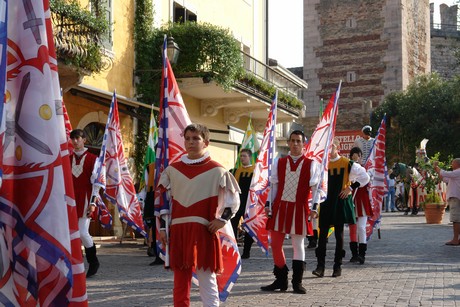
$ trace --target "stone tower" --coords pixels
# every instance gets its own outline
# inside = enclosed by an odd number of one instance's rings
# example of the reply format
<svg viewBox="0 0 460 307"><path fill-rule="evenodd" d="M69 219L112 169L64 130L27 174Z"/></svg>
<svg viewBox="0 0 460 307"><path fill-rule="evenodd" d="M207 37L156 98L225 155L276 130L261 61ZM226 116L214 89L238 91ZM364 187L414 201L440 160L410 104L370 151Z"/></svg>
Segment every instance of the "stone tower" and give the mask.
<svg viewBox="0 0 460 307"><path fill-rule="evenodd" d="M440 23L434 23L433 13L431 16L431 71L436 72L442 77L446 79L451 79L456 75L460 75L460 66L456 57L456 53L460 48L460 25L458 21L458 5L448 6L445 4L441 4L440 7L441 18ZM434 4L430 4L431 13L434 11Z"/></svg>
<svg viewBox="0 0 460 307"><path fill-rule="evenodd" d="M337 122L337 130L356 130L369 123L372 110L382 102L385 96L393 91L405 89L412 79L419 74L424 74L430 72L430 11L429 0L304 0L304 67L303 76L309 85L305 99L307 114L303 123L307 133L312 132L318 122L318 115L321 99L327 102L342 79L342 88L339 103L339 116Z"/></svg>

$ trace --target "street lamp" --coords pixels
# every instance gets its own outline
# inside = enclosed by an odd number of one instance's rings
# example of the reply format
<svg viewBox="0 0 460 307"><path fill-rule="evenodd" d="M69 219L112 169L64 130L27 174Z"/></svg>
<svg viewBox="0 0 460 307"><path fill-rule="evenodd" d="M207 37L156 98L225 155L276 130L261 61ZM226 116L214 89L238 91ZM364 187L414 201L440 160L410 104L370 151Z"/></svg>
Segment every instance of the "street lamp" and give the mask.
<svg viewBox="0 0 460 307"><path fill-rule="evenodd" d="M180 50L180 49L177 43L175 42L173 37L172 36L168 36L167 41L167 56L171 64L176 64L179 56Z"/></svg>

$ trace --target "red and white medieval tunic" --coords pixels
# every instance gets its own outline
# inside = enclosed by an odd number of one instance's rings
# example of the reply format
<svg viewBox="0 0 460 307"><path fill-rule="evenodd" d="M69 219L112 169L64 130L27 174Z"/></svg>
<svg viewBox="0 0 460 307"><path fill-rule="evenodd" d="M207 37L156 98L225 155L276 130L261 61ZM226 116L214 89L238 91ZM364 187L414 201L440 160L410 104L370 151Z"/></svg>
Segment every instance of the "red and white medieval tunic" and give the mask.
<svg viewBox="0 0 460 307"><path fill-rule="evenodd" d="M212 160L207 154L202 159L190 160L185 156L181 156L181 161L173 163L165 169L160 178L159 183L159 188L169 190L171 199L170 213L171 217L169 237L170 265L172 269L181 269L194 268L219 273L223 270L221 244L218 233L211 234L206 227L213 220L221 216L224 208L231 208L233 215L238 210L240 190L234 176L218 163Z"/></svg>
<svg viewBox="0 0 460 307"><path fill-rule="evenodd" d="M359 187L353 191L354 195L353 203L354 203L356 210L356 216L359 217L369 216L373 216L373 212L372 207L370 200L368 185L363 186L365 187Z"/></svg>
<svg viewBox="0 0 460 307"><path fill-rule="evenodd" d="M77 214L79 218L86 216L85 212L91 199L91 197L93 190L93 181L91 178L93 170L97 156L87 151L86 147L83 152L73 152L70 157L71 161L72 169L72 176L76 202Z"/></svg>
<svg viewBox="0 0 460 307"><path fill-rule="evenodd" d="M319 165L316 161L308 159L303 155L297 157L289 155L275 161L271 179L272 196L275 196L272 207L272 218L267 220L267 230L276 231L288 234L294 234L306 236L311 230L308 221L310 210L308 202L310 191L317 200L319 197L316 192L316 188L320 178L320 169Z"/></svg>

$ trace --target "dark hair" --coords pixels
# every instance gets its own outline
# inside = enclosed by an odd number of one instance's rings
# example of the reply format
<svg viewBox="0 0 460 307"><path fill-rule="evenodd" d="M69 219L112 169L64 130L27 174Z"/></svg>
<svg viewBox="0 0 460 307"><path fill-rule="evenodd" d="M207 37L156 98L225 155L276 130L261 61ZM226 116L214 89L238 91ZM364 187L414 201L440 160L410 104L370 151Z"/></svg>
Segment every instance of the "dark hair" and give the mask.
<svg viewBox="0 0 460 307"><path fill-rule="evenodd" d="M355 153L362 156L362 150L358 147L354 147L352 148L351 149L349 155L349 156L351 159L354 153L355 155Z"/></svg>
<svg viewBox="0 0 460 307"><path fill-rule="evenodd" d="M204 140L205 141L209 141L210 139L210 132L208 128L204 125L200 124L189 124L184 130L184 137L187 131L198 132Z"/></svg>
<svg viewBox="0 0 460 307"><path fill-rule="evenodd" d="M85 134L84 130L80 129L75 129L70 132L70 137L71 139L79 137L86 138L86 132Z"/></svg>
<svg viewBox="0 0 460 307"><path fill-rule="evenodd" d="M289 136L289 140L290 140L292 135L301 135L302 137L302 141L305 142L305 137L304 133L300 130L295 130L291 132Z"/></svg>
<svg viewBox="0 0 460 307"><path fill-rule="evenodd" d="M252 152L251 150L247 148L244 148L240 150L240 153L246 152L249 156L250 157L252 156Z"/></svg>

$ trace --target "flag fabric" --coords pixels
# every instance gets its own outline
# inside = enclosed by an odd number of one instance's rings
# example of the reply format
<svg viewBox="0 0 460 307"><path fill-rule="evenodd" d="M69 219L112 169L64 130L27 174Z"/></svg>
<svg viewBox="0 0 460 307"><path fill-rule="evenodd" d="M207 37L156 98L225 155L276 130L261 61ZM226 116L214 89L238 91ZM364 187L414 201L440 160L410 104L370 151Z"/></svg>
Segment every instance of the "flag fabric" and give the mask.
<svg viewBox="0 0 460 307"><path fill-rule="evenodd" d="M257 138L257 134L252 125L251 117L248 122L248 125L244 135L240 150L243 149L249 149L252 151L251 164L254 165L257 159L259 148L259 142ZM240 159L238 154L237 159L234 168L235 170L239 168L240 166Z"/></svg>
<svg viewBox="0 0 460 307"><path fill-rule="evenodd" d="M274 158L275 142L275 135L277 112L277 97L278 93L276 92L273 100L264 131L263 139L261 144L257 161L255 165L247 202L243 225L246 231L267 255L269 250L269 241L268 232L266 228L267 217L265 215L265 203L270 200L270 180Z"/></svg>
<svg viewBox="0 0 460 307"><path fill-rule="evenodd" d="M158 141L158 130L155 119L154 114L153 107L151 110L149 130L147 145L144 161L144 167L143 171L144 173L141 179L140 185L140 189L142 189L146 186L149 181L149 164L155 163L156 159L155 152L155 147Z"/></svg>
<svg viewBox="0 0 460 307"><path fill-rule="evenodd" d="M160 103L159 120L157 149L156 147L155 175L154 186L157 186L161 174L166 167L171 163L178 161L181 156L186 153L184 145L183 131L191 122L184 103L176 80L167 56L166 47L166 35L163 46L163 64L160 97ZM169 214L169 204L165 193L160 193L155 190L155 213L158 217L163 214ZM166 255L166 247L161 245L158 239L157 244L161 259L165 259ZM157 220L156 238L159 238L159 228L160 222Z"/></svg>
<svg viewBox="0 0 460 307"><path fill-rule="evenodd" d="M366 228L366 234L369 241L374 229L380 227L381 209L384 196L388 191L388 185L385 174L386 163L385 156L386 122L386 114L382 120L372 147L371 152L365 164L365 167L371 177L371 181L368 185L371 204L374 216L368 217Z"/></svg>
<svg viewBox="0 0 460 307"><path fill-rule="evenodd" d="M181 95L169 61L166 54L166 36L165 36L163 48L163 68L161 98L158 132L158 141L156 153L155 187L157 184L160 176L163 170L170 164L179 160L182 155L186 153L184 145L183 131L191 122ZM241 269L241 259L238 250L238 246L231 227L227 223L226 227L219 230L219 237L221 241L224 268L222 273L217 276L217 282L220 300L225 301L239 276ZM161 195L156 194L155 207L156 215L169 214L170 208L165 193ZM164 259L165 254L165 247L160 245L160 253ZM194 283L198 284L197 278L193 278ZM157 227L161 224L157 221Z"/></svg>
<svg viewBox="0 0 460 307"><path fill-rule="evenodd" d="M0 254L2 266L0 273L0 306L87 306L86 282L79 235L68 147L65 135L64 118L59 111L62 107L57 67L57 60L53 40L50 8L48 0L42 1L28 1L26 6L22 1L8 1L8 7L6 11L6 1L0 1L0 16L7 11L9 24L8 31L8 54L5 111L5 122L7 127L2 159L4 167L3 184L0 190ZM1 62L5 62L4 53ZM28 193L23 193L25 186Z"/></svg>
<svg viewBox="0 0 460 307"><path fill-rule="evenodd" d="M7 32L8 16L7 12L8 2L4 1L0 3L0 94L2 98L0 101L0 147L1 149L3 143L4 135L6 128L4 118L4 102L6 82L7 50ZM0 154L0 187L3 172L3 168L2 159ZM0 153L3 151L0 149Z"/></svg>
<svg viewBox="0 0 460 307"><path fill-rule="evenodd" d="M70 134L73 129L72 130L72 125L71 125L69 116L68 115L67 110L65 106L64 102L62 99L62 93L61 93L62 113L62 114L64 118L65 128L65 132L68 146L70 155L73 151L73 146L72 142L70 138Z"/></svg>
<svg viewBox="0 0 460 307"><path fill-rule="evenodd" d="M124 155L124 150L120 127L118 107L116 92L114 92L112 99L100 154L95 164L95 185L103 187L105 197L111 201L118 208L120 219L125 223L143 236L147 235L144 229L144 225L141 212L141 208L137 197L132 178L129 172L127 161ZM105 176L104 173L104 166L105 168Z"/></svg>
<svg viewBox="0 0 460 307"><path fill-rule="evenodd" d="M321 120L312 135L310 140L307 145L305 153L306 157L316 161L321 165L321 172L317 192L320 193L320 202L323 202L326 198L327 194L328 176L329 155L331 148L333 139L335 135L335 130L338 111L338 100L340 95L341 85L341 81L336 91L330 99L325 109Z"/></svg>

